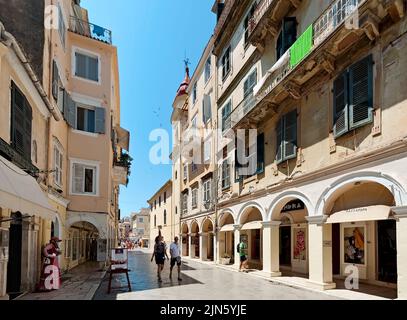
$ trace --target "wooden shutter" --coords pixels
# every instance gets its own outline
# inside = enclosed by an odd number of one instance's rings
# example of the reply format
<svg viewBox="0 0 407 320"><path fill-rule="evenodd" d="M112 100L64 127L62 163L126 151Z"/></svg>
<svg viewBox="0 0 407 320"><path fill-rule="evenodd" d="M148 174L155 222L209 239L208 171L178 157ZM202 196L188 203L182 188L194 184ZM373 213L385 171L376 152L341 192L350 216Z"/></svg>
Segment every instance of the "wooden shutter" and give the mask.
<svg viewBox="0 0 407 320"><path fill-rule="evenodd" d="M241 167L241 165L238 160L237 147L237 138L236 140L235 157L235 182L237 182L241 181L243 177L239 175L239 170Z"/></svg>
<svg viewBox="0 0 407 320"><path fill-rule="evenodd" d="M283 23L283 54L293 45L296 40L297 36L297 22L295 17L285 17Z"/></svg>
<svg viewBox="0 0 407 320"><path fill-rule="evenodd" d="M283 160L288 160L296 157L297 153L297 111L295 110L285 115L284 119L283 138Z"/></svg>
<svg viewBox="0 0 407 320"><path fill-rule="evenodd" d="M76 111L77 107L75 102L72 99L68 92L65 89L64 96L64 117L70 127L71 126L72 128L76 128Z"/></svg>
<svg viewBox="0 0 407 320"><path fill-rule="evenodd" d="M283 126L283 118L282 118L278 121L276 129L276 159L277 163L281 163L281 162L283 159L283 132L282 134Z"/></svg>
<svg viewBox="0 0 407 320"><path fill-rule="evenodd" d="M264 171L264 137L264 133L261 133L261 134L257 136L257 174L265 172Z"/></svg>
<svg viewBox="0 0 407 320"><path fill-rule="evenodd" d="M367 123L372 122L373 118L373 78L372 57L371 55L351 66L349 70L349 110L350 128L355 128L363 125Z"/></svg>
<svg viewBox="0 0 407 320"><path fill-rule="evenodd" d="M106 109L97 107L96 109L95 107L95 120L96 118L95 127L95 132L104 134L105 132L105 110Z"/></svg>
<svg viewBox="0 0 407 320"><path fill-rule="evenodd" d="M348 119L348 84L347 71L337 78L334 82L334 86L333 93L334 97L333 106L333 124L334 136L338 137L342 135L347 132L349 128Z"/></svg>
<svg viewBox="0 0 407 320"><path fill-rule="evenodd" d="M85 174L84 169L85 169L83 165L79 164L74 164L73 167L73 192L76 193L83 193L84 191L84 178Z"/></svg>
<svg viewBox="0 0 407 320"><path fill-rule="evenodd" d="M59 84L59 73L57 65L55 60L53 60L52 80L52 94L54 99L58 102Z"/></svg>
<svg viewBox="0 0 407 320"><path fill-rule="evenodd" d="M99 64L98 58L90 57L88 55L87 60L87 78L94 81L99 81L99 69L98 62Z"/></svg>
<svg viewBox="0 0 407 320"><path fill-rule="evenodd" d="M86 74L87 62L86 56L77 52L75 54L76 66L75 75L81 77L86 78Z"/></svg>

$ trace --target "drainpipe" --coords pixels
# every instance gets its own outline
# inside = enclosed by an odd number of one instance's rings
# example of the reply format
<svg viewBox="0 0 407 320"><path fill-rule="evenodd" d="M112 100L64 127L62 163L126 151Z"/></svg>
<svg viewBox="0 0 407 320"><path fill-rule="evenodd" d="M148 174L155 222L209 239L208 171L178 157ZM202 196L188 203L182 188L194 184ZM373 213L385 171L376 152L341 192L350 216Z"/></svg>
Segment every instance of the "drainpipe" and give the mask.
<svg viewBox="0 0 407 320"><path fill-rule="evenodd" d="M25 55L22 50L14 36L9 33L5 29L4 25L0 22L0 41L4 43L7 47L12 47L17 56L23 65L34 84L43 101L53 116L56 121L61 120L59 115L55 109L52 105L42 85L40 80L38 79Z"/></svg>

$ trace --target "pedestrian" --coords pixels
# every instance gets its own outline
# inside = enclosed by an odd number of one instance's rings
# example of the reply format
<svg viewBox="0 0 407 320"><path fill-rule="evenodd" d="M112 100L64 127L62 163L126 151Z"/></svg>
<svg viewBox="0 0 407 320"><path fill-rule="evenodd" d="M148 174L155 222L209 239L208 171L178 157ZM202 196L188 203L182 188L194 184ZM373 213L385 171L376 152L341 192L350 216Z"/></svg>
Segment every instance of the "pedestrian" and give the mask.
<svg viewBox="0 0 407 320"><path fill-rule="evenodd" d="M48 291L55 290L59 289L61 285L60 270L59 266L58 257L61 253L58 243L63 241L57 237L52 237L49 244L44 247L42 251L42 269L39 286L37 286L37 291ZM52 280L46 280L50 278L50 276Z"/></svg>
<svg viewBox="0 0 407 320"><path fill-rule="evenodd" d="M170 280L172 277L172 271L175 265L176 264L177 264L178 274L178 281L182 281L182 278L180 277L181 267L181 257L179 244L178 242L179 238L176 236L173 243L171 243L170 248L170 254L171 258L170 267Z"/></svg>
<svg viewBox="0 0 407 320"><path fill-rule="evenodd" d="M158 281L162 283L161 274L161 273L164 267L164 263L166 258L169 259L166 250L165 244L162 240L162 236L158 236L155 238L155 242L154 251L151 258L151 262L152 262L154 258L157 265L157 273Z"/></svg>
<svg viewBox="0 0 407 320"><path fill-rule="evenodd" d="M247 249L247 245L245 237L244 239L243 237L237 247L240 258L240 264L239 271L248 272L248 268Z"/></svg>

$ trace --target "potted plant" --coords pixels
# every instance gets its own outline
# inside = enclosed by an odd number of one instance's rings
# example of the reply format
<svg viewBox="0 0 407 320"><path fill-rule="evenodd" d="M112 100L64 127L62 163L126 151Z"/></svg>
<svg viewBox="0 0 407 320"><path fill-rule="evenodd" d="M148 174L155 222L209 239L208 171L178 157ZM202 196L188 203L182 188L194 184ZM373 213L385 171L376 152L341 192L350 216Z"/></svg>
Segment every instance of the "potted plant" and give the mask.
<svg viewBox="0 0 407 320"><path fill-rule="evenodd" d="M231 256L229 254L225 253L224 253L221 258L221 264L224 265L229 265L231 262Z"/></svg>

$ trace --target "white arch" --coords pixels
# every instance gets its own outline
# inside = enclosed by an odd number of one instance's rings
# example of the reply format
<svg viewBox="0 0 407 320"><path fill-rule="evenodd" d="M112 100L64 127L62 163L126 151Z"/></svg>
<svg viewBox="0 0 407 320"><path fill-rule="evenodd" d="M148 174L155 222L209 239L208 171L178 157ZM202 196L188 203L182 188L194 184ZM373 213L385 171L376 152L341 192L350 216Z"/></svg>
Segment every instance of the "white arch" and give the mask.
<svg viewBox="0 0 407 320"><path fill-rule="evenodd" d="M219 214L218 221L218 226L221 226L221 222L224 216L227 215L227 214L232 216L233 221L234 225L236 221L235 214L232 209L228 208L225 208L227 209L223 209Z"/></svg>
<svg viewBox="0 0 407 320"><path fill-rule="evenodd" d="M197 220L196 219L192 219L194 220L191 220L190 224L189 233L192 233L192 227L194 224L195 222L198 228L198 233L201 232L200 226Z"/></svg>
<svg viewBox="0 0 407 320"><path fill-rule="evenodd" d="M66 225L68 226L68 230L73 224L80 222L87 222L93 225L97 229L99 233L99 237L102 239L107 239L108 235L107 225L107 221L106 223L97 220L96 217L85 214L68 214L68 217L66 221Z"/></svg>
<svg viewBox="0 0 407 320"><path fill-rule="evenodd" d="M241 224L241 219L243 215L248 208L254 208L258 209L262 217L262 221L266 221L265 212L264 208L258 203L255 201L250 201L246 203L240 210L236 220L238 224Z"/></svg>
<svg viewBox="0 0 407 320"><path fill-rule="evenodd" d="M190 229L188 223L185 221L184 221L181 226L181 234L184 234L183 231L185 225L187 228L187 235L190 231Z"/></svg>
<svg viewBox="0 0 407 320"><path fill-rule="evenodd" d="M202 221L200 228L200 230L202 230L201 232L203 232L203 229L204 225L207 220L209 220L212 224L213 230L215 227L215 225L213 220L209 217L205 217Z"/></svg>
<svg viewBox="0 0 407 320"><path fill-rule="evenodd" d="M271 221L272 220L273 212L277 209L275 208L285 202L285 204L292 200L298 199L302 201L304 204L308 212L308 215L312 215L314 211L314 207L308 197L304 194L298 191L293 190L289 190L282 193L271 202L269 209L267 213L267 221ZM279 210L280 214L281 210Z"/></svg>
<svg viewBox="0 0 407 320"><path fill-rule="evenodd" d="M407 196L406 192L400 183L389 175L378 172L357 172L344 176L337 180L325 189L321 196L318 200L316 206L316 215L320 216L326 214L324 211L327 202L329 201L333 194L342 188L350 184L353 184L357 182L374 182L379 184L387 188L394 197L397 206L402 206L407 204Z"/></svg>

